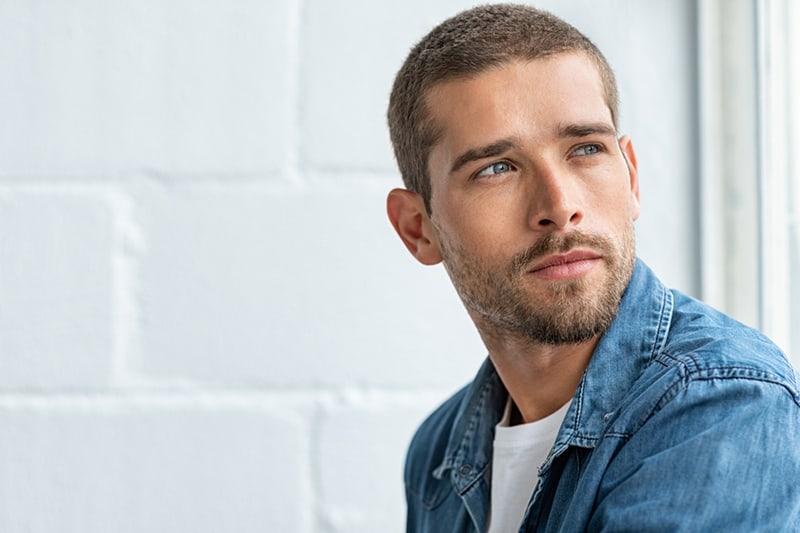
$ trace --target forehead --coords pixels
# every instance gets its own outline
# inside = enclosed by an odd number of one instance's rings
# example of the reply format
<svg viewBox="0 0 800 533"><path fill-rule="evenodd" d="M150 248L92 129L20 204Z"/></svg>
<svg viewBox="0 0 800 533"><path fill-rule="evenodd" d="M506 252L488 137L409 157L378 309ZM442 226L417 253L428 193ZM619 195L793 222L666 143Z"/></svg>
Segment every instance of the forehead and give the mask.
<svg viewBox="0 0 800 533"><path fill-rule="evenodd" d="M599 69L595 61L582 51L554 55L532 60L513 60L469 77L450 79L434 85L426 94L426 105L431 126L439 133L435 147L453 137L479 137L490 136L490 130L507 134L516 130L540 134L564 124L592 121L613 123Z"/></svg>

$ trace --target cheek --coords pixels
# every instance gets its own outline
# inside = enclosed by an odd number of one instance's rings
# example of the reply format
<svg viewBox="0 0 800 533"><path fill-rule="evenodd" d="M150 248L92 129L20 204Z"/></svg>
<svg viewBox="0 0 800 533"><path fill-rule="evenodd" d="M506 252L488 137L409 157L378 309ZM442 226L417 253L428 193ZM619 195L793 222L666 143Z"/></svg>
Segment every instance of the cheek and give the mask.
<svg viewBox="0 0 800 533"><path fill-rule="evenodd" d="M465 210L459 218L458 223L458 237L470 253L483 256L499 254L503 247L503 243L513 237L513 233L507 219L502 216L502 210L494 211L483 211L479 212Z"/></svg>
<svg viewBox="0 0 800 533"><path fill-rule="evenodd" d="M486 267L499 262L504 255L503 241L509 237L495 226L475 217L461 217L456 221L451 221L445 226L440 228L439 235L439 240L445 253L450 259Z"/></svg>
<svg viewBox="0 0 800 533"><path fill-rule="evenodd" d="M640 214L640 205L638 196L637 196L632 193L630 195L631 209L632 219L637 220Z"/></svg>
<svg viewBox="0 0 800 533"><path fill-rule="evenodd" d="M638 199L626 182L613 187L600 188L595 196L595 203L594 208L599 210L600 213L610 218L622 218L636 220L639 215L639 204Z"/></svg>
<svg viewBox="0 0 800 533"><path fill-rule="evenodd" d="M639 207L638 200L629 189L621 189L616 201L617 208L617 212L627 220L636 220L639 215Z"/></svg>

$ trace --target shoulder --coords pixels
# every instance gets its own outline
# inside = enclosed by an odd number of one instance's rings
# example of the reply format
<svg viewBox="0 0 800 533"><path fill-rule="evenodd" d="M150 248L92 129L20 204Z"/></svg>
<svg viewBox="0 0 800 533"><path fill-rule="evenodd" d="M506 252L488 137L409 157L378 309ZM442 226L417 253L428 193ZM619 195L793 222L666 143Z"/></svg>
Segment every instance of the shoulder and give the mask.
<svg viewBox="0 0 800 533"><path fill-rule="evenodd" d="M470 386L469 384L454 394L425 419L415 433L409 446L405 466L404 477L407 491L420 497L424 494L428 494L432 484L438 484L439 480L434 477L433 472L442 465L450 438L452 430Z"/></svg>
<svg viewBox="0 0 800 533"><path fill-rule="evenodd" d="M602 479L598 483L594 524L626 524L619 529L647 531L662 527L666 518L678 520L675 526L729 531L786 530L786 525L800 522L800 498L795 485L800 472L800 400L794 371L782 351L764 335L693 299L674 292L674 306L665 343L631 387L616 412L610 413L604 436L594 451L594 459L603 465ZM675 507L682 510L680 516L674 514Z"/></svg>
<svg viewBox="0 0 800 533"><path fill-rule="evenodd" d="M671 430L673 436L689 437L693 431L700 432L710 423L725 420L732 424L751 425L754 418L758 418L758 427L768 423L773 429L791 426L795 430L784 434L796 444L800 438L795 422L800 420L800 398L796 374L784 353L764 335L705 304L677 291L672 291L674 302L664 343L630 385L616 412L615 421L609 428L610 433L628 438L647 426L661 432L670 425L661 421L653 428L654 420L672 415L682 421Z"/></svg>
<svg viewBox="0 0 800 533"><path fill-rule="evenodd" d="M785 389L796 401L800 403L795 372L784 353L766 336L705 304L677 291L673 291L674 307L667 341L656 362L669 367L679 366L682 375L687 381L737 379L752 380L773 384Z"/></svg>

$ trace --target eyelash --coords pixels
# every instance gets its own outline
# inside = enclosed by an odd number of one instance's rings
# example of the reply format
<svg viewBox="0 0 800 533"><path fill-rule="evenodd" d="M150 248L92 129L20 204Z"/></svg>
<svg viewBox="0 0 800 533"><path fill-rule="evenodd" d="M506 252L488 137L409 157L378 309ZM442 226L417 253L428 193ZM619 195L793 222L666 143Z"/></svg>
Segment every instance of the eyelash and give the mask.
<svg viewBox="0 0 800 533"><path fill-rule="evenodd" d="M600 144L596 143L588 143L590 144L585 144L577 147L570 153L573 154L578 151L584 149L593 148L597 150L588 154L581 154L581 156L595 155L604 151L604 147Z"/></svg>
<svg viewBox="0 0 800 533"><path fill-rule="evenodd" d="M474 175L474 179L478 178L495 176L516 170L516 167L508 161L504 160L500 160L492 163L482 168ZM605 151L604 146L598 143L588 143L574 148L569 154L580 157L584 157L601 153ZM500 165L508 167L501 171L485 174L484 173ZM591 153L577 154L575 153L581 150L589 149L589 148L594 149Z"/></svg>
<svg viewBox="0 0 800 533"><path fill-rule="evenodd" d="M475 174L475 178L495 176L503 173L512 171L517 169L510 162L503 160L497 161L481 169ZM489 170L497 170L494 168L500 165L508 167L500 172L485 174L483 173Z"/></svg>

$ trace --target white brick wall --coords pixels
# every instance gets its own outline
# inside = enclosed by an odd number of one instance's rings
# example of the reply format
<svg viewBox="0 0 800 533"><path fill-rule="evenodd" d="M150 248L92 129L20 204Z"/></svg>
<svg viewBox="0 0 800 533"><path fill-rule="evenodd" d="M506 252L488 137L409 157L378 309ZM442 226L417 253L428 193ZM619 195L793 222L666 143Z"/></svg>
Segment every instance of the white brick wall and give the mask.
<svg viewBox="0 0 800 533"><path fill-rule="evenodd" d="M402 461L412 430L435 404L474 375L484 351L442 269L417 266L394 235L384 215L385 192L398 184L383 118L392 77L410 46L437 21L471 4L463 0L394 2L387 0L233 0L41 1L0 1L0 531L5 533L196 532L400 532L403 528ZM639 228L641 254L674 284L695 292L694 169L692 23L691 1L553 0L541 3L577 24L601 45L618 71L623 99L623 128L635 135L643 172L644 213Z"/></svg>

